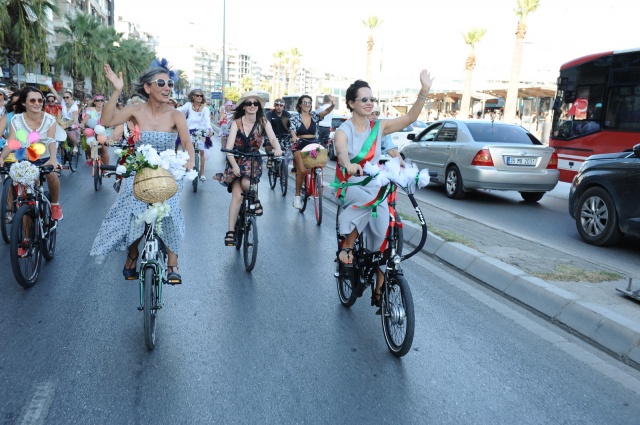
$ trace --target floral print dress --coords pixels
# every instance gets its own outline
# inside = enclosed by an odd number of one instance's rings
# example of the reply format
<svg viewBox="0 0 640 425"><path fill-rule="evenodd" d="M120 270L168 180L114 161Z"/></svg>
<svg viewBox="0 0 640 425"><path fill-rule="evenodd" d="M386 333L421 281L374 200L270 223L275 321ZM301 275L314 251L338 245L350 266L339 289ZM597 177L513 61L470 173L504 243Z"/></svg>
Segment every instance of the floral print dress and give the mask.
<svg viewBox="0 0 640 425"><path fill-rule="evenodd" d="M248 153L257 153L262 145L264 137L264 129L261 133L257 129L257 121L253 126L248 135L245 135L241 119L235 120L238 128L234 145L234 149ZM254 181L257 183L261 177L263 164L262 158L249 158L237 157L235 158L240 170L241 177L249 177L251 168L250 160L255 161L254 166ZM230 194L233 181L239 177L235 176L232 168L228 161L226 167L223 173L216 175L216 180L219 180L228 190Z"/></svg>

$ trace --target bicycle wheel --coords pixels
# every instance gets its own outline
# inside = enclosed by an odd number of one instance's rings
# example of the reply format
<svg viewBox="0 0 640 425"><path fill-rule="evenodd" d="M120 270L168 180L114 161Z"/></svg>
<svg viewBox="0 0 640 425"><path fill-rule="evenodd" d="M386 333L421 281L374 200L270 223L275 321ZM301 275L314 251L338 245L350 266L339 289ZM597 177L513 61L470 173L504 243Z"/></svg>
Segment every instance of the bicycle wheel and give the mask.
<svg viewBox="0 0 640 425"><path fill-rule="evenodd" d="M307 205L308 197L306 186L307 185L303 185L301 189L300 196L301 196L302 206L299 211L302 213L305 211Z"/></svg>
<svg viewBox="0 0 640 425"><path fill-rule="evenodd" d="M196 154L194 160L195 158L195 166L194 168L198 174L198 176L197 177L193 179L192 183L193 187L193 193L197 193L199 181L200 173L200 158L199 154Z"/></svg>
<svg viewBox="0 0 640 425"><path fill-rule="evenodd" d="M242 211L243 207L244 209L244 205L245 204L241 205L241 211L238 215L236 219L235 228L234 230L236 239L236 250L240 250L242 246L243 234L244 213Z"/></svg>
<svg viewBox="0 0 640 425"><path fill-rule="evenodd" d="M43 227L45 233L41 240L43 256L47 262L54 258L55 252L57 233L56 225L55 221L51 219L51 209L50 204L43 202L41 212ZM50 195L47 191L45 195L50 202Z"/></svg>
<svg viewBox="0 0 640 425"><path fill-rule="evenodd" d="M413 301L411 291L405 278L401 275L396 275L388 279L387 290L382 290L381 310L382 324L385 340L389 349L394 356L401 357L408 353L413 342L415 321Z"/></svg>
<svg viewBox="0 0 640 425"><path fill-rule="evenodd" d="M243 248L243 252L245 268L247 272L251 272L255 265L258 249L258 231L256 219L253 215L246 217L244 233L245 233L245 238Z"/></svg>
<svg viewBox="0 0 640 425"><path fill-rule="evenodd" d="M276 185L278 176L276 172L276 161L272 161L272 165L268 170L268 175L269 185L271 189L274 189Z"/></svg>
<svg viewBox="0 0 640 425"><path fill-rule="evenodd" d="M318 167L314 169L315 175L315 179L314 202L317 225L321 225L322 221L322 213L323 191L323 169Z"/></svg>
<svg viewBox="0 0 640 425"><path fill-rule="evenodd" d="M11 224L17 210L17 208L14 197L15 196L15 192L12 179L9 176L4 182L2 189L2 194L0 198L0 216L1 224L0 228L3 240L7 243L10 243L11 228Z"/></svg>
<svg viewBox="0 0 640 425"><path fill-rule="evenodd" d="M63 143L59 143L57 149L57 159L59 159L60 165L64 166L67 160L66 151Z"/></svg>
<svg viewBox="0 0 640 425"><path fill-rule="evenodd" d="M336 267L336 274L335 274L339 299L341 304L345 307L349 308L354 304L358 297L357 281L358 281L354 267L344 267L338 259Z"/></svg>
<svg viewBox="0 0 640 425"><path fill-rule="evenodd" d="M69 162L69 167L72 172L76 172L78 166L79 160L79 156L80 156L79 152L75 152L75 154L72 150L71 155Z"/></svg>
<svg viewBox="0 0 640 425"><path fill-rule="evenodd" d="M37 280L42 263L41 245L38 239L37 220L35 209L33 206L25 205L19 208L14 217L13 224L11 230L10 255L13 274L17 282L22 286L26 288L33 286Z"/></svg>
<svg viewBox="0 0 640 425"><path fill-rule="evenodd" d="M143 291L143 314L144 326L145 344L149 350L153 350L155 346L156 332L156 323L158 288L158 280L155 267L151 266L147 266L144 270Z"/></svg>
<svg viewBox="0 0 640 425"><path fill-rule="evenodd" d="M97 160L94 160L93 166L93 170L92 175L93 173L94 187L95 191L98 191L100 187L100 181L99 176L100 172L100 168Z"/></svg>
<svg viewBox="0 0 640 425"><path fill-rule="evenodd" d="M286 163L285 159L278 162L280 162L280 168L279 172L280 176L280 186L283 198L285 196L286 196L288 188L288 172Z"/></svg>

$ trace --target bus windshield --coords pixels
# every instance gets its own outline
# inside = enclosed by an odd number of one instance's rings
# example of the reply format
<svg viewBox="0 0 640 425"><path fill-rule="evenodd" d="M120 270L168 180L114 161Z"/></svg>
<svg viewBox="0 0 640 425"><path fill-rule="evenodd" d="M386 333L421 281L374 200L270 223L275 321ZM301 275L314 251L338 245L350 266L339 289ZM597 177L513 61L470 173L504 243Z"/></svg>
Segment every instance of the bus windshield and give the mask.
<svg viewBox="0 0 640 425"><path fill-rule="evenodd" d="M608 52L577 59L562 66L558 80L557 93L553 109L553 118L550 139L550 146L555 148L558 154L561 180L570 182L584 160L590 155L619 152L629 149L640 139L640 48L631 51Z"/></svg>

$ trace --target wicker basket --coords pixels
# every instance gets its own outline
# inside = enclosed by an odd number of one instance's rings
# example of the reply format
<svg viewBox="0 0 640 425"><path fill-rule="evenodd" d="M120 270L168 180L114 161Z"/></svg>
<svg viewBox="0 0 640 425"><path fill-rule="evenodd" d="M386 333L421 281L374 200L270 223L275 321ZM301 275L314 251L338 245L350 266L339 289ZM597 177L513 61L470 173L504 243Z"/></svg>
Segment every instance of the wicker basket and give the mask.
<svg viewBox="0 0 640 425"><path fill-rule="evenodd" d="M178 187L176 180L170 172L164 168L158 167L157 169L145 168L137 172L133 184L133 194L135 198L143 202L150 204L158 202L163 202L167 200L177 193Z"/></svg>
<svg viewBox="0 0 640 425"><path fill-rule="evenodd" d="M304 165L306 169L311 169L315 167L319 167L321 168L326 166L328 157L327 150L321 147L317 152L317 156L314 158L309 155L309 151L302 151L301 154Z"/></svg>

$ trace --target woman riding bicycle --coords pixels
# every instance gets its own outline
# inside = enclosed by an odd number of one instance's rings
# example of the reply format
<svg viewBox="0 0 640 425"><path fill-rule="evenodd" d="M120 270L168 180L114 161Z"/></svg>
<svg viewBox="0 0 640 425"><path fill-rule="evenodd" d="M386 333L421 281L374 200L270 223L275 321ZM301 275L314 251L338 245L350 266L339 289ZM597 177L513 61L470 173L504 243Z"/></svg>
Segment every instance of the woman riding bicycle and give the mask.
<svg viewBox="0 0 640 425"><path fill-rule="evenodd" d="M302 185L305 179L306 169L302 161L301 150L308 145L312 143L317 143L318 137L318 124L326 115L332 111L335 105L333 96L329 96L331 105L319 114L311 110L312 106L312 98L307 95L302 95L298 100L296 107L299 114L292 117L290 121L290 127L292 147L291 149L294 157L294 164L296 171L296 188L293 203L294 208L302 209L302 201L300 196Z"/></svg>
<svg viewBox="0 0 640 425"><path fill-rule="evenodd" d="M423 70L420 75L421 88L416 101L406 115L397 118L378 121L369 119L377 99L373 98L372 91L367 82L358 79L346 90L346 106L352 113L352 117L341 125L335 132L335 144L339 167L336 171L336 175L341 185L336 191L336 197L343 210L339 217L339 233L345 236L345 240L338 254L339 261L347 265L353 262L352 250L356 239L366 228L367 233L366 248L372 251L379 251L384 241L389 223L389 211L386 199L378 199L380 188L376 181L362 175L365 162L377 164L381 154L381 140L385 135L401 130L416 120L424 105L433 80L427 70ZM376 303L380 300L380 288L384 282L384 274L379 268L376 272Z"/></svg>
<svg viewBox="0 0 640 425"><path fill-rule="evenodd" d="M248 153L258 152L266 135L273 148L275 156L280 157L282 153L279 143L270 124L266 119L263 108L266 101L252 91L244 94L237 102L233 120L230 127L229 134L225 148L230 150L234 149ZM229 230L225 236L225 246L234 246L236 241L234 231L236 220L242 201L242 193L250 190L250 184L258 184L262 171L262 158L240 158L228 153L227 158L227 167L218 180L232 193L232 197L229 208ZM263 207L258 199L253 206L255 215L259 216L263 214ZM252 159L254 162L254 175L250 176Z"/></svg>
<svg viewBox="0 0 640 425"><path fill-rule="evenodd" d="M29 161L38 166L53 166L55 170L61 168L56 158L57 145L55 139L56 121L53 116L43 111L44 96L41 91L33 87L27 86L21 90L15 109L15 114L11 120L9 127L9 140L16 139L16 132L22 130L28 133L35 132L39 133L39 143L43 143L46 147L45 151L36 161ZM52 219L59 220L63 219L62 209L58 202L60 191L60 184L57 173L50 173L46 176L52 204ZM5 160L12 150L5 144L0 155L0 168L4 165Z"/></svg>
<svg viewBox="0 0 640 425"><path fill-rule="evenodd" d="M205 164L205 154L204 149L209 149L212 145L211 137L214 133L211 124L211 112L206 106L203 91L200 89L193 89L188 95L189 101L183 106L176 108L186 116L188 127L192 135L192 139L196 139L193 135L196 130L203 130L206 134L204 138L197 137L197 146L200 151L200 169L198 172L200 181L204 182L206 178L204 174ZM175 144L180 145L179 137Z"/></svg>
<svg viewBox="0 0 640 425"><path fill-rule="evenodd" d="M104 125L114 126L125 122L133 118L140 129L138 144L149 144L159 152L166 150L174 150L176 137L180 135L183 148L188 152L190 157L186 166L188 170L194 167L194 152L184 115L168 104L169 96L174 84L169 75L170 71L166 66L158 65L153 65L143 74L135 85L137 93L148 100L144 103L128 105L118 111L115 106L124 86L121 72L117 76L108 64L105 67L106 78L114 85L114 91L103 111L101 119ZM124 178L115 201L105 218L94 241L90 255L104 255L116 250L128 250L127 258L122 272L126 280L136 280L139 276L136 265L139 253L138 245L143 235L144 225L138 218L147 210L147 205L133 197L133 178ZM185 232L185 224L180 204L182 181L178 181L179 191L166 202L170 208L170 215L162 219L162 238L168 253L168 274L167 279L170 284L182 284L182 279L178 271L178 254Z"/></svg>
<svg viewBox="0 0 640 425"><path fill-rule="evenodd" d="M106 130L106 136L109 137L113 131L112 127L105 126L102 122L102 115L105 104L105 98L103 94L97 94L93 96L93 101L94 107L87 107L82 123L80 125L81 128L86 129L90 120L94 120L99 125L103 125ZM108 149L101 149L101 159L103 164L109 164L110 159L109 156ZM87 145L86 153L86 157L91 159L91 147ZM92 160L89 159L86 164L88 166L92 165Z"/></svg>

